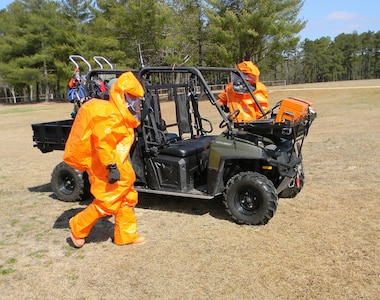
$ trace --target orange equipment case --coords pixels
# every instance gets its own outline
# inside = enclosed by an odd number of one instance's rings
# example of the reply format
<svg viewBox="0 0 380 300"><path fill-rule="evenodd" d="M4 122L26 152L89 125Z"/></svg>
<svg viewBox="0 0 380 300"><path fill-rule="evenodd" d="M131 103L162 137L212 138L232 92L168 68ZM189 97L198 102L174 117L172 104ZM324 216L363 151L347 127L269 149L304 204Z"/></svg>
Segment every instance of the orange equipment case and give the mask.
<svg viewBox="0 0 380 300"><path fill-rule="evenodd" d="M313 103L308 101L296 98L286 98L281 100L281 104L280 104L278 113L275 121L276 123L280 123L286 120L293 122L294 122L299 119L305 118L309 113L309 107L313 107Z"/></svg>

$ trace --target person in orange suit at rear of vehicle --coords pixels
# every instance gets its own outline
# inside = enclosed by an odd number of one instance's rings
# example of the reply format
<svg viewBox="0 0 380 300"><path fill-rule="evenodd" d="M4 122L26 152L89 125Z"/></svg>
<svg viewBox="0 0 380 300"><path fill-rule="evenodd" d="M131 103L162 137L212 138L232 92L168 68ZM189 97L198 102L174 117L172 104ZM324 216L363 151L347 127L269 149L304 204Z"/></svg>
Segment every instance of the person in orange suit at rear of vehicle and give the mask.
<svg viewBox="0 0 380 300"><path fill-rule="evenodd" d="M236 74L233 74L233 78L231 82L228 83L223 92L218 95L218 101L222 108L226 112L232 112L238 109L240 112L234 122L249 122L258 119L262 117L262 113L246 87L241 80ZM264 111L264 113L268 111L268 93L265 85L259 81L260 72L257 66L250 61L243 61L235 67L242 72L246 80L252 87L254 94L260 105Z"/></svg>
<svg viewBox="0 0 380 300"><path fill-rule="evenodd" d="M143 244L147 239L136 234L137 226L134 209L138 201L138 195L133 186L135 179L135 174L128 157L132 146L135 140L134 130L140 123L140 112L141 98L144 94L143 88L135 76L130 71L121 75L111 87L109 101L98 99L92 99L86 102L80 109L75 119L68 139L66 143L64 154L64 161L69 165L82 172L87 172L91 186L91 192L94 197L93 202L85 209L70 219L69 224L71 231L71 239L74 245L79 248L85 244L85 239L99 218L114 215L115 219L113 242L118 245L135 244Z"/></svg>

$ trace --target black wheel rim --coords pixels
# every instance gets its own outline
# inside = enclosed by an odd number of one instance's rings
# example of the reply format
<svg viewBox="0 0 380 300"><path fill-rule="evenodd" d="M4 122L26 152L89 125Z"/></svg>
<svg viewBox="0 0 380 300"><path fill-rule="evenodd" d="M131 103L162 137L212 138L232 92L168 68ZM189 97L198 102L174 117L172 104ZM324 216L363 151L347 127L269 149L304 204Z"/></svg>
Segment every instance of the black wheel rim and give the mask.
<svg viewBox="0 0 380 300"><path fill-rule="evenodd" d="M68 195L72 194L75 188L75 180L73 176L70 173L66 172L62 172L58 180L59 189L62 194Z"/></svg>
<svg viewBox="0 0 380 300"><path fill-rule="evenodd" d="M247 215L251 215L256 214L256 213L260 206L261 200L260 196L258 193L251 189L243 189L241 192L236 195L235 202L235 206L240 213Z"/></svg>

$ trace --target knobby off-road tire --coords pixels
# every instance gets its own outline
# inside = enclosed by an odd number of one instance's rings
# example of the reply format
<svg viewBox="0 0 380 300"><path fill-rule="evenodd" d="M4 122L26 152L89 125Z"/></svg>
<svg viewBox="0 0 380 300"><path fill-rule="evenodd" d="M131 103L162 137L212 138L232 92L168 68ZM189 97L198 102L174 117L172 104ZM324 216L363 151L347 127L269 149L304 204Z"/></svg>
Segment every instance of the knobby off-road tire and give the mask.
<svg viewBox="0 0 380 300"><path fill-rule="evenodd" d="M276 211L278 203L278 197L274 185L268 178L261 174L254 172L242 172L235 175L227 182L223 195L225 196L223 201L227 211L236 222L240 224L257 225L264 225L273 217Z"/></svg>
<svg viewBox="0 0 380 300"><path fill-rule="evenodd" d="M63 201L68 202L72 202L82 200L85 195L85 181L86 179L83 173L75 169L68 165L64 162L60 162L54 169L52 173L51 180L51 184L53 191L57 198Z"/></svg>

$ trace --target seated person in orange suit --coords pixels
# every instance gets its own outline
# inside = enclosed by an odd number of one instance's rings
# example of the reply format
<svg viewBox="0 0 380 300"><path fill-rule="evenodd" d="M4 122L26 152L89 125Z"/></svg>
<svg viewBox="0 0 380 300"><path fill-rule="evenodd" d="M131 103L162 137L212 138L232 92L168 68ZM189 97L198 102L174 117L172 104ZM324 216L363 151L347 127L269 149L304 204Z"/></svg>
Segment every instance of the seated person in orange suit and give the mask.
<svg viewBox="0 0 380 300"><path fill-rule="evenodd" d="M218 95L218 100L224 111L231 112L238 109L240 112L234 122L248 122L261 118L262 114L259 108L246 87L242 82L239 82L239 77L233 74L233 81L227 84L224 91ZM268 93L265 85L259 81L260 72L257 66L250 61L243 61L235 67L245 75L247 81L252 87L256 98L265 112L268 112Z"/></svg>

